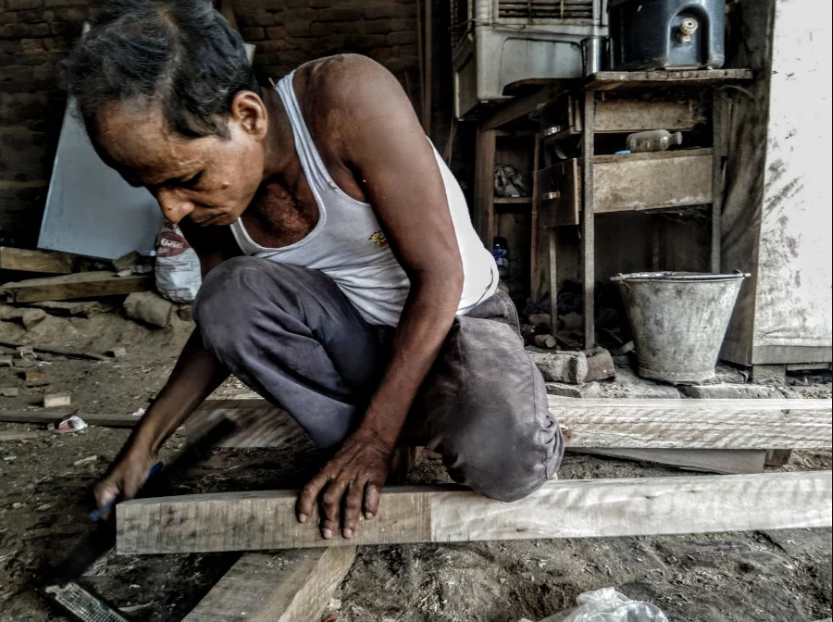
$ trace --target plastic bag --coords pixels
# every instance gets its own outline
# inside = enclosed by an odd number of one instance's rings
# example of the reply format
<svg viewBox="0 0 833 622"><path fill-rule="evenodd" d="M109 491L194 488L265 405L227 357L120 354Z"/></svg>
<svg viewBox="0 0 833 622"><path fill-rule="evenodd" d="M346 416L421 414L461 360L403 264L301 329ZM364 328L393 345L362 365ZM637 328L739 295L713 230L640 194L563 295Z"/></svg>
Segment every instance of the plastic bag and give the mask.
<svg viewBox="0 0 833 622"><path fill-rule="evenodd" d="M661 610L651 603L634 601L611 587L581 594L576 598L578 607L547 618L539 622L668 622L668 619Z"/></svg>
<svg viewBox="0 0 833 622"><path fill-rule="evenodd" d="M156 288L162 296L176 303L190 303L194 301L201 284L201 271L199 259L194 249L190 246L177 225L167 221L156 238L156 249L155 276Z"/></svg>

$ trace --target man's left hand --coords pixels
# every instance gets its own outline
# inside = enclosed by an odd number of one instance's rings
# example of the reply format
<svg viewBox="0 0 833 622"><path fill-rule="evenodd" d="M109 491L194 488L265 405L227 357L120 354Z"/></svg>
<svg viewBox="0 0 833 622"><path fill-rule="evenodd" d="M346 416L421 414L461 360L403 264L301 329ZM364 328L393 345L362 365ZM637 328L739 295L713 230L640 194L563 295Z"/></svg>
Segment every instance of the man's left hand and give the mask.
<svg viewBox="0 0 833 622"><path fill-rule="evenodd" d="M381 495L381 490L388 476L393 448L376 435L359 430L348 438L338 452L312 480L302 490L297 506L297 517L300 522L306 522L312 514L316 502L320 495L322 512L321 527L322 536L329 540L342 525L342 535L349 539L356 533L362 509L366 519L370 520L377 514Z"/></svg>

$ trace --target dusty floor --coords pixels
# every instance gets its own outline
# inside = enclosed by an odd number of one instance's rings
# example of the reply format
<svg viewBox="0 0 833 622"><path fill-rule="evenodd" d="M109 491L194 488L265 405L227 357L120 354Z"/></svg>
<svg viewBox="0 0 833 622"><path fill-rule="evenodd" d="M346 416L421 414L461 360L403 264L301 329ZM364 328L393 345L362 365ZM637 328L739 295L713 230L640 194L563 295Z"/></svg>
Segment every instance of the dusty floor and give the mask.
<svg viewBox="0 0 833 622"><path fill-rule="evenodd" d="M799 530L782 532L499 543L364 547L333 603L344 622L516 622L524 617L536 620L571 606L579 592L614 585L630 596L650 600L662 608L672 621L721 622L773 621L810 622L831 616L831 530ZM33 591L44 570L61 558L90 527L85 515L90 510L90 489L127 438L127 430L93 427L80 433L0 443L0 622L62 620ZM0 397L0 410L20 410L37 406L44 392L71 391L74 408L81 412L128 414L148 401L163 383L191 326L183 322L168 330L149 330L110 313L87 319L49 318L28 332L13 322L0 322L0 339L32 342L99 351L118 345L128 346L127 358L105 362L75 361L45 356L39 367L51 384L27 388L17 369L0 369L0 386L20 387L19 397ZM178 620L185 616L236 559L236 555L196 555L125 557L111 553L95 565L83 582L125 611L130 620ZM181 493L298 486L317 467L315 451L221 450L181 482ZM584 478L677 475L681 472L642 464L570 455L561 472L561 478ZM831 469L831 452L794 454L787 470ZM443 477L441 465L428 457L410 476L412 483L435 482ZM217 392L224 397L245 393L245 388L231 381ZM0 432L34 430L35 426L0 424ZM830 396L830 385L811 389L814 397ZM185 439L175 434L165 451L175 451Z"/></svg>

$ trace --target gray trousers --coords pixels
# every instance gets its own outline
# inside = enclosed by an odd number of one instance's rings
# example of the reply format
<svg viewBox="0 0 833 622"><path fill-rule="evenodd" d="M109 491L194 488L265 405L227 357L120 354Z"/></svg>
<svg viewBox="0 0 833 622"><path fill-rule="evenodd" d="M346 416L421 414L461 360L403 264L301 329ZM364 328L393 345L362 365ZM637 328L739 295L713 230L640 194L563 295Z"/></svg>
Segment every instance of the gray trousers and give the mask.
<svg viewBox="0 0 833 622"><path fill-rule="evenodd" d="M261 396L288 411L322 449L336 446L357 427L389 359L393 329L369 325L329 277L318 271L247 256L226 261L207 275L195 304L194 316L204 344L228 370ZM524 350L518 327L517 311L508 296L501 291L474 308L468 315L456 317L439 356L414 403L406 426L408 441L424 445L441 454L452 479L493 498L508 501L522 498L540 487L557 470L565 449L560 428L548 410L544 380Z"/></svg>

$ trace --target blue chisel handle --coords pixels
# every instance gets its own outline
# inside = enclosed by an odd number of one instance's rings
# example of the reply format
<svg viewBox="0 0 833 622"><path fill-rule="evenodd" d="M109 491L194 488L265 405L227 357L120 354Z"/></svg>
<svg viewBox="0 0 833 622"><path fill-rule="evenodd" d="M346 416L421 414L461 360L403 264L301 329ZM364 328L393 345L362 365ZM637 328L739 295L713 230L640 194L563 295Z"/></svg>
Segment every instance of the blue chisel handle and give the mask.
<svg viewBox="0 0 833 622"><path fill-rule="evenodd" d="M114 500L103 506L92 511L88 516L91 521L96 522L103 518L103 516L110 512L117 502ZM149 470L147 479L150 479L155 474L163 468L163 461L158 462Z"/></svg>

